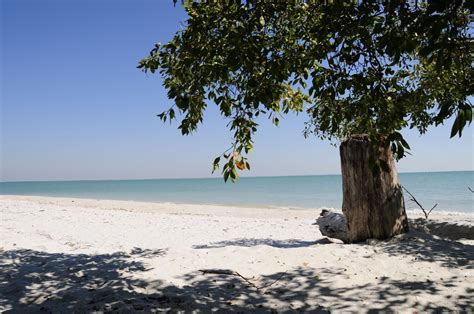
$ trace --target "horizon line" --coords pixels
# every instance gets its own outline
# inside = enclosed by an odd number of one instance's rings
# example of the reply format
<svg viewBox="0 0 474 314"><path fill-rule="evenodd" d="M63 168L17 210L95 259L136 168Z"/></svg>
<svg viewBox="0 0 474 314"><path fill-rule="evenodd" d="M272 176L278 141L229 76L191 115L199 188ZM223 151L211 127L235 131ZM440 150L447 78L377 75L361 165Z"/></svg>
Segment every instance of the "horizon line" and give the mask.
<svg viewBox="0 0 474 314"><path fill-rule="evenodd" d="M116 181L141 181L164 180L192 180L213 179L217 180L219 179L223 179L222 176L216 176L212 177L181 177L175 178L171 177L159 178L146 178L138 179L140 178L116 179L77 179L55 180L26 180L0 181L0 183L23 183L46 182L83 182ZM296 175L280 175L246 176L240 176L239 179L254 178L270 178L293 177L298 177L321 176L341 176L341 173L332 173L328 174L318 174ZM470 170L450 170L428 171L416 171L398 172L398 174L430 173L436 173L459 172L474 172L471 168Z"/></svg>

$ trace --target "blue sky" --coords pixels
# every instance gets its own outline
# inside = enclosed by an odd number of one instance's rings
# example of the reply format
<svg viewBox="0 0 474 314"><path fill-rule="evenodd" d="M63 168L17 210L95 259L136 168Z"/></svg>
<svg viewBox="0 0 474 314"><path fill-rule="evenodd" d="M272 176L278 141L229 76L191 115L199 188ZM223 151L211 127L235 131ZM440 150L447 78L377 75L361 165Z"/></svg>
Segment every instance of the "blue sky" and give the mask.
<svg viewBox="0 0 474 314"><path fill-rule="evenodd" d="M228 147L231 138L225 122L213 107L206 112L204 125L192 136L182 137L174 125L162 124L155 115L171 105L157 75L145 75L136 68L137 62L149 52L155 42L167 42L180 27L186 16L179 5L174 7L171 0L48 0L1 0L1 112L0 181L25 180L125 179L139 178L209 177L212 159ZM302 136L304 115L283 118L278 129L263 119L255 140L255 152L249 156L253 170L246 175L299 175L340 173L338 149L316 138L306 139ZM450 121L447 126L440 127L421 137L414 131L405 132L414 153L398 164L399 171L427 171L470 170L474 168L472 127L466 130L463 138L449 139Z"/></svg>

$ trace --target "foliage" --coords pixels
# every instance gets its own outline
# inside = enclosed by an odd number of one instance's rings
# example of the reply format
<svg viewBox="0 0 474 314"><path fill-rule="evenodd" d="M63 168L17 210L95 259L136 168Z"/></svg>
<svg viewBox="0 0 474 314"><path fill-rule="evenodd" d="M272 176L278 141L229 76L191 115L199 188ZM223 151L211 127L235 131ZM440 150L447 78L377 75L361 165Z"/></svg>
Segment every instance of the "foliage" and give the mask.
<svg viewBox="0 0 474 314"><path fill-rule="evenodd" d="M228 119L234 140L229 151L214 160L213 169L217 170L222 156L226 160L223 169L224 180L238 178L237 169L244 170L250 168L245 156L253 147L252 137L258 128L257 118L266 114L277 126L281 116L289 112L305 112L309 115L303 132L307 136L314 134L322 138L344 140L355 134L367 134L375 149L381 145L390 145L398 160L402 158L410 147L399 132L404 127L417 128L420 133L425 133L430 125L439 125L452 116L456 116L451 135L461 135L464 127L472 121L472 105L469 99L473 94L473 32L469 17L473 11L472 2L460 0L419 2L393 1L328 2L318 1L187 1L184 5L189 17L183 30L178 32L168 44L154 46L148 57L140 61L138 68L153 73L157 71L162 75L170 99L174 100L174 106L158 116L164 121L180 117L179 128L184 136L194 131L202 121L203 113L208 104L215 103L224 117Z"/></svg>

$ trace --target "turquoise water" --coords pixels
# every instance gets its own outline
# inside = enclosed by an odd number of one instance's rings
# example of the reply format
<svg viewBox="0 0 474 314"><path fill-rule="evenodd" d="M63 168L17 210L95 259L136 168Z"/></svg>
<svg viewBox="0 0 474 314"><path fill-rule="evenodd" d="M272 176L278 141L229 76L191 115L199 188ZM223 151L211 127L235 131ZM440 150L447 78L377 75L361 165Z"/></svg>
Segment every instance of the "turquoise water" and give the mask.
<svg viewBox="0 0 474 314"><path fill-rule="evenodd" d="M216 204L245 206L298 208L319 208L323 207L340 208L342 203L341 175L319 175L312 176L260 177L242 178L235 184L229 183L225 184L221 178L199 179L173 179L139 180L30 182L0 182L0 194L15 195L28 195L104 199L183 203ZM474 171L455 172L405 173L400 174L401 183L412 193L425 208L429 208L438 202L437 211L450 211L474 213L474 194L468 190L467 186L474 188ZM407 198L407 209L416 207Z"/></svg>

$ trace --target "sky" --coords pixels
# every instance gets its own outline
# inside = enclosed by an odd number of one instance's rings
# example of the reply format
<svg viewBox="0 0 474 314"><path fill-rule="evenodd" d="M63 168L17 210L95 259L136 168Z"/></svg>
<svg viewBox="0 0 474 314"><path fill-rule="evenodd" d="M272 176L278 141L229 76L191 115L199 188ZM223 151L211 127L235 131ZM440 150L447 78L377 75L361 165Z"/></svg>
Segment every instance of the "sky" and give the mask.
<svg viewBox="0 0 474 314"><path fill-rule="evenodd" d="M0 0L1 25L0 68L0 181L132 179L211 177L211 161L231 144L231 134L226 127L227 121L220 117L217 110L211 106L205 114L204 123L194 135L183 137L177 129L177 124L162 124L155 115L172 105L158 75L147 75L136 68L138 61L146 55L156 42L166 43L183 26L186 16L182 7L166 0ZM340 174L339 150L328 142L313 138L305 139L302 134L305 115L289 115L276 127L266 120L262 120L255 141L255 150L249 157L252 170L244 175L253 176ZM399 162L397 166L400 172L474 170L473 146L474 139L472 126L466 129L462 138L449 138L451 120L444 126L433 128L423 136L412 130L403 132L412 148L412 154Z"/></svg>

